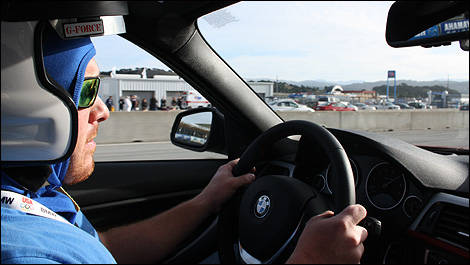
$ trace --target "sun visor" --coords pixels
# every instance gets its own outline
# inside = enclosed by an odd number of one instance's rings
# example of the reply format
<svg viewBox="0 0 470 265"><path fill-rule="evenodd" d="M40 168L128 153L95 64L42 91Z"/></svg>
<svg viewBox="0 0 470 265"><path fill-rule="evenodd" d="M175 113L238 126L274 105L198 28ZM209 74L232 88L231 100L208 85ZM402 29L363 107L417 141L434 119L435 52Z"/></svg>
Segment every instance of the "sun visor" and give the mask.
<svg viewBox="0 0 470 265"><path fill-rule="evenodd" d="M69 157L75 146L77 127L77 113L73 111L74 103L69 97L62 93L54 92L55 87L45 87L44 83L39 80L45 73L37 73L42 69L36 65L35 50L35 29L38 22L6 22L2 21L1 26L1 162L58 162Z"/></svg>

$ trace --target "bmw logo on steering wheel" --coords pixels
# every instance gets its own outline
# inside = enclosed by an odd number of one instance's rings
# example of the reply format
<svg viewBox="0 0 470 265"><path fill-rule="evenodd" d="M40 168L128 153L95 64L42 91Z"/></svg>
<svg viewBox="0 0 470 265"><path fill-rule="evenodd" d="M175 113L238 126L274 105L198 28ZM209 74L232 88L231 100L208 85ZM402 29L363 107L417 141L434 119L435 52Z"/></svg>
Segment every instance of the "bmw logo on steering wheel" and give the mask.
<svg viewBox="0 0 470 265"><path fill-rule="evenodd" d="M262 195L257 201L255 208L255 216L259 218L261 218L265 217L269 210L270 206L270 198L266 195Z"/></svg>

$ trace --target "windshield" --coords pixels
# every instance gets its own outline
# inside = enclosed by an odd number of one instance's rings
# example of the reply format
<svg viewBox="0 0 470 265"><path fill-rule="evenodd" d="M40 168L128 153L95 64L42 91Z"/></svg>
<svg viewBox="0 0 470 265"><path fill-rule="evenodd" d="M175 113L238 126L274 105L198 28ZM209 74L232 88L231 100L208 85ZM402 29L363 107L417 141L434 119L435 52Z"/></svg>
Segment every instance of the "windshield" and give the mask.
<svg viewBox="0 0 470 265"><path fill-rule="evenodd" d="M446 46L430 48L417 47L393 48L387 45L385 38L387 15L392 2L254 2L240 2L199 18L198 26L203 36L219 55L245 80L253 82L260 81L273 83L273 98L291 98L316 111L308 114L322 121L329 127L338 127L336 123L329 124L326 118L320 118L327 112L319 101L361 103L370 108L351 108L347 111L338 111L334 114L342 116L338 119L345 121L338 128L375 132L389 135L417 145L468 148L469 144L468 116L469 76L469 53L461 50L458 41ZM284 119L301 119L306 116L283 115L283 110L274 110ZM396 104L415 102L414 106L407 109Z"/></svg>

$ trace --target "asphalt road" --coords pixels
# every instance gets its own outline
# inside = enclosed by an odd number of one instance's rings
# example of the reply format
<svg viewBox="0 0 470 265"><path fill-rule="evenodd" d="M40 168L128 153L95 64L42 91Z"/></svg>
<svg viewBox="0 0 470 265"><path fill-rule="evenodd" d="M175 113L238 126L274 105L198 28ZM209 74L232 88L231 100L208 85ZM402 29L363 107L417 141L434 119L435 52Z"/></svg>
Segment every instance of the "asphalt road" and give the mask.
<svg viewBox="0 0 470 265"><path fill-rule="evenodd" d="M139 143L105 144L98 144L95 154L95 161L99 162L110 161L126 161L149 160L164 160L187 159L203 159L226 158L227 156L209 152L196 152L188 150L175 146L169 142L141 142ZM386 134L417 145L442 146L452 147L469 148L469 129L449 129L447 130L425 130L378 132L382 134Z"/></svg>

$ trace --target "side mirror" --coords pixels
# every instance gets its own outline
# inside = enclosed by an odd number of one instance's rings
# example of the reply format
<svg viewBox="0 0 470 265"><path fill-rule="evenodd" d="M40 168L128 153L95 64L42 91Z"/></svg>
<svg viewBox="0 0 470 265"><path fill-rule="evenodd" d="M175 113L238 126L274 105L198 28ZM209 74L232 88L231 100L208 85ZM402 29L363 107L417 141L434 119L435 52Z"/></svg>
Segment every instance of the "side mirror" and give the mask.
<svg viewBox="0 0 470 265"><path fill-rule="evenodd" d="M195 108L179 113L176 118L173 125L170 137L172 143L177 146L187 149L200 152L209 151L224 154L225 152L224 119L222 114L214 108Z"/></svg>

